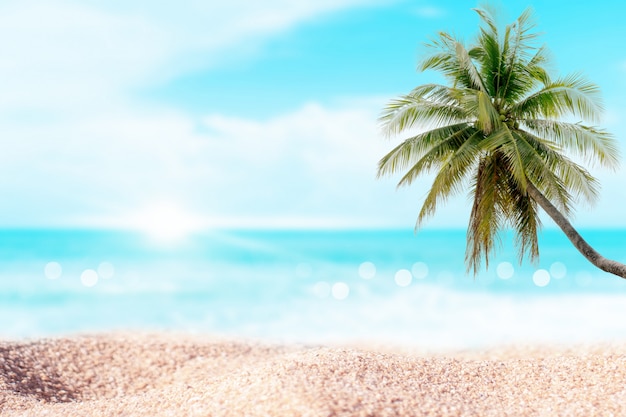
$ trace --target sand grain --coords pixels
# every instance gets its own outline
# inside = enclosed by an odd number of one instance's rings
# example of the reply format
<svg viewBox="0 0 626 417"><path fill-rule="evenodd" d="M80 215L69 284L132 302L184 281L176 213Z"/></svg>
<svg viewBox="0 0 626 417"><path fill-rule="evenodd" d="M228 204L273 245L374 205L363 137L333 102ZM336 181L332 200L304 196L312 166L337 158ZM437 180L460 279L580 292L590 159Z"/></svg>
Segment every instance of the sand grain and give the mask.
<svg viewBox="0 0 626 417"><path fill-rule="evenodd" d="M15 343L0 343L0 415L8 416L375 416L626 416L626 348L617 346L589 348L491 352L459 355L435 355L397 354L368 349L317 347L275 346L172 335L129 335L117 334Z"/></svg>

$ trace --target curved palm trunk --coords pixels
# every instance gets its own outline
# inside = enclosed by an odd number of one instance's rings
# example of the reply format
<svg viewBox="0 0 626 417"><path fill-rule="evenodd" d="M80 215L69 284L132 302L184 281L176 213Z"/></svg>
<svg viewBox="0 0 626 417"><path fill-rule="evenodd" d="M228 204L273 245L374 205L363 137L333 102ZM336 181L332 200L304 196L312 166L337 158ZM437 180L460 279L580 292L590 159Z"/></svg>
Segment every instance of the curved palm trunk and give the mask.
<svg viewBox="0 0 626 417"><path fill-rule="evenodd" d="M622 278L626 278L626 265L606 258L601 255L586 242L583 238L574 228L571 224L544 195L531 183L527 181L527 189L528 195L540 205L543 209L555 222L561 229L576 248L582 255L594 265L604 271L618 276Z"/></svg>

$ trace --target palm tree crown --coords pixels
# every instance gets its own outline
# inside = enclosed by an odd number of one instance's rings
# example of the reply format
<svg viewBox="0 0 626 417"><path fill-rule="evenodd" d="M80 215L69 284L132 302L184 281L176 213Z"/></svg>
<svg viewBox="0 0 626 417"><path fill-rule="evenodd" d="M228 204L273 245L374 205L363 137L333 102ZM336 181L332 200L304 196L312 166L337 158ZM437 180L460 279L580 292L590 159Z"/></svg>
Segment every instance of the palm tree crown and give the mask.
<svg viewBox="0 0 626 417"><path fill-rule="evenodd" d="M419 86L388 104L380 117L384 132L390 137L416 127L424 131L406 139L379 161L378 176L404 172L398 185L408 185L422 173L435 172L434 180L418 215L416 229L449 197L469 187L473 202L468 227L466 257L467 268L477 274L483 260L489 267L489 257L495 248L500 229L513 228L520 261L526 256L535 261L539 254L537 234L540 227L538 204L551 214L545 206L546 202L565 218L571 214L574 202L580 199L592 203L598 195L599 183L588 171L571 158L614 168L618 166L618 152L611 134L586 123L597 123L602 109L598 88L578 73L553 79L546 69L547 49L535 45L536 37L530 9L521 14L517 20L501 30L495 23L492 13L483 9L475 9L482 21L475 44L468 47L448 33L440 33L428 46L431 52L419 63L418 70L436 70L446 78L448 85L428 84Z"/></svg>

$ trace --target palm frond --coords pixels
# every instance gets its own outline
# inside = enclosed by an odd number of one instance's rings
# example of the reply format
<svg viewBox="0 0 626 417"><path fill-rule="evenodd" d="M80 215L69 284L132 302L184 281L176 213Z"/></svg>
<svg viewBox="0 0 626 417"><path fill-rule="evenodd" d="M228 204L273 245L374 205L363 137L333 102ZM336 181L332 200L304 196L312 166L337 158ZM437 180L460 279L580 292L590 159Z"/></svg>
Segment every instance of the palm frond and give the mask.
<svg viewBox="0 0 626 417"><path fill-rule="evenodd" d="M421 126L436 127L468 121L469 115L466 110L460 106L449 103L440 103L423 98L407 95L391 101L384 109L379 119L382 131L388 136L400 133L417 125Z"/></svg>
<svg viewBox="0 0 626 417"><path fill-rule="evenodd" d="M463 97L468 94L470 94L474 91L463 88L456 88L438 84L425 84L416 87L407 95L414 98L419 99L419 98L441 104L448 104L457 106L461 106Z"/></svg>
<svg viewBox="0 0 626 417"><path fill-rule="evenodd" d="M482 22L484 22L493 33L497 34L498 30L497 25L493 17L494 13L493 10L487 10L491 8L487 5L485 5L480 8L475 8L471 10L475 11L478 14Z"/></svg>
<svg viewBox="0 0 626 417"><path fill-rule="evenodd" d="M437 52L428 55L418 63L417 70L421 72L428 70L435 70L441 73L456 86L471 88L471 84L470 80L460 67L456 50L456 46L459 41L449 34L445 32L440 32L438 37L425 45Z"/></svg>
<svg viewBox="0 0 626 417"><path fill-rule="evenodd" d="M493 131L501 126L500 115L494 106L489 95L481 91L477 95L477 115L476 126L488 135Z"/></svg>
<svg viewBox="0 0 626 417"><path fill-rule="evenodd" d="M536 34L531 31L535 26L532 20L532 9L528 8L523 12L513 24L507 26L507 34L510 34L507 39L502 55L507 64L505 65L506 71L505 78L501 92L501 97L516 97L520 87L525 87L524 83L518 83L519 75L524 73L519 71L519 67L527 67L526 62L529 58L529 51L533 49L529 41L536 39Z"/></svg>
<svg viewBox="0 0 626 417"><path fill-rule="evenodd" d="M434 146L419 159L406 173L398 183L398 187L408 185L410 185L415 178L424 172L430 170L434 167L452 163L446 158L451 154L458 151L476 131L473 127L469 126L456 132ZM456 162L462 164L471 164L476 156L469 152L459 152L456 156ZM476 146L471 144L469 146Z"/></svg>
<svg viewBox="0 0 626 417"><path fill-rule="evenodd" d="M489 95L495 98L501 98L501 87L505 70L502 59L501 48L499 41L493 33L482 31L478 41L480 46L481 53L478 54L481 68L481 73L482 77L485 81Z"/></svg>
<svg viewBox="0 0 626 417"><path fill-rule="evenodd" d="M521 70L529 76L530 80L538 81L544 85L551 84L550 77L548 72L544 66L549 62L548 51L545 46L541 46Z"/></svg>
<svg viewBox="0 0 626 417"><path fill-rule="evenodd" d="M442 127L418 134L405 140L382 158L379 162L378 167L378 177L395 173L417 163L423 156L434 148L438 148L443 152L446 146L450 146L456 143L457 140L463 140L470 136L475 131L472 127L465 123Z"/></svg>
<svg viewBox="0 0 626 417"><path fill-rule="evenodd" d="M477 165L471 188L471 193L473 200L467 234L467 243L465 256L467 271L473 271L474 275L478 274L483 258L488 269L490 255L498 243L497 234L502 225L504 219L502 215L501 204L502 197L501 193L502 171L499 165L497 155L492 155L481 159Z"/></svg>
<svg viewBox="0 0 626 417"><path fill-rule="evenodd" d="M571 203L572 197L562 179L556 174L555 169L560 159L552 158L548 157L551 155L531 141L532 137L525 132L520 131L516 131L512 133L516 140L516 145L517 151L520 157L519 161L524 165L526 178L531 182L539 189L565 213L569 214L571 207ZM515 173L515 168L510 170ZM525 190L526 186L521 187Z"/></svg>
<svg viewBox="0 0 626 417"><path fill-rule="evenodd" d="M522 12L522 13L510 27L513 34L511 52L509 56L509 66L513 67L513 63L519 59L528 59L530 53L534 48L531 42L535 40L540 35L532 30L536 28L533 14L533 10L529 7Z"/></svg>
<svg viewBox="0 0 626 417"><path fill-rule="evenodd" d="M479 72L471 58L468 52L465 48L462 43L458 42L456 44L456 51L459 67L467 76L470 81L469 87L480 91L487 94L486 86Z"/></svg>
<svg viewBox="0 0 626 417"><path fill-rule="evenodd" d="M477 274L482 262L489 266L489 261L499 242L499 231L506 227L513 228L520 261L527 256L533 261L540 255L537 234L541 225L536 198L569 216L577 200L593 203L598 197L599 183L587 170L570 158L577 158L611 168L618 167L619 154L615 140L608 132L592 126L603 110L598 87L577 73L560 78L552 78L546 67L549 60L547 48L536 45L537 35L531 9L524 11L515 22L500 30L491 9L484 7L475 10L481 21L478 36L473 44L467 45L443 31L427 45L432 51L417 65L420 71L435 70L444 76L449 85L429 84L416 87L408 94L388 103L379 118L383 130L388 136L414 129L427 130L403 141L379 161L378 176L402 172L398 186L408 185L425 172L435 172L435 177L418 214L416 228L451 196L456 194L469 184L472 207L467 233L466 261L467 269ZM581 118L579 123L562 122L563 117Z"/></svg>
<svg viewBox="0 0 626 417"><path fill-rule="evenodd" d="M599 182L588 171L554 148L554 143L525 131L518 131L517 134L523 137L526 142L539 154L544 161L546 165L561 181L568 194L577 197L581 197L590 204L593 204L597 199L599 191ZM541 178L534 178L533 183L539 187L545 186L545 181L541 181ZM565 209L570 210L567 206Z"/></svg>
<svg viewBox="0 0 626 417"><path fill-rule="evenodd" d="M510 110L519 120L530 119L555 119L570 115L594 122L598 121L600 114L603 110L599 94L599 88L594 84L589 82L576 73L567 77L556 80L512 106Z"/></svg>
<svg viewBox="0 0 626 417"><path fill-rule="evenodd" d="M525 187L526 179L525 166L526 162L522 156L518 145L511 131L506 124L501 124L498 129L486 137L482 143L482 149L489 153L501 153L505 158L513 176L523 189Z"/></svg>
<svg viewBox="0 0 626 417"><path fill-rule="evenodd" d="M527 128L537 136L552 141L563 149L572 152L584 158L587 162L592 163L596 162L603 166L613 169L617 168L619 164L619 150L613 136L605 130L587 126L580 123L570 123L553 120L539 119L527 119L522 122Z"/></svg>
<svg viewBox="0 0 626 417"><path fill-rule="evenodd" d="M472 167L477 155L476 153L483 135L479 132L475 132L453 153L449 154L445 161L440 164L440 168L423 203L417 219L415 229L419 228L424 220L433 214L436 210L438 204L461 191L463 182Z"/></svg>
<svg viewBox="0 0 626 417"><path fill-rule="evenodd" d="M515 243L518 253L518 260L521 264L525 256L528 256L531 262L535 262L539 257L538 232L541 226L541 222L537 210L537 204L523 190L519 189L516 182L508 175L507 180L508 189L507 192L509 199L510 206L507 212L507 219L515 231Z"/></svg>

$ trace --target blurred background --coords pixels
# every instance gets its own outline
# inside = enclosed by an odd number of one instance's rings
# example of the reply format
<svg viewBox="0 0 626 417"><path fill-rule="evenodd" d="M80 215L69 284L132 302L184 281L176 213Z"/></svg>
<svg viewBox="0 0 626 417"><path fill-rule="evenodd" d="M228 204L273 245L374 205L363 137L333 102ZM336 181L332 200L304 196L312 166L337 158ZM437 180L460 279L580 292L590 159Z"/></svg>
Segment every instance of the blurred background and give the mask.
<svg viewBox="0 0 626 417"><path fill-rule="evenodd" d="M470 41L479 27L475 1L378 1L370 0L222 2L183 1L161 5L146 1L5 1L0 2L0 109L1 142L0 163L1 227L137 227L150 230L165 220L183 229L211 226L298 227L413 227L417 207L429 184L426 179L410 189L394 190L395 179L375 180L376 161L398 141L387 140L378 133L377 114L388 100L422 83L442 81L433 73L416 73L415 67L425 42L444 29ZM626 30L621 21L622 2L608 1L572 5L564 0L534 3L540 38L552 51L555 75L581 71L601 86L607 111L603 125L622 141L625 131L620 119L626 107L626 54L621 46ZM596 172L605 189L597 207L577 213L576 225L588 227L624 227L624 172ZM428 227L464 227L468 214L465 194L429 222ZM500 5L502 24L510 23L529 5L527 1L511 1Z"/></svg>
<svg viewBox="0 0 626 417"><path fill-rule="evenodd" d="M625 312L622 281L593 271L556 230L542 235L542 263L519 267L507 237L491 268L475 279L464 274L464 229L470 212L466 194L452 200L415 236L411 228L429 184L427 177L410 188L395 190L396 178L375 179L377 160L399 140L382 138L377 125L378 113L388 100L422 83L442 81L435 74L414 72L424 43L442 29L470 41L477 30L476 2L341 0L196 2L5 0L0 1L0 292L0 336L10 338L127 328L165 328L292 340L320 341L350 338L453 347L532 340L596 340L626 336L619 319ZM555 75L581 71L602 88L606 111L603 125L624 144L626 97L623 4L617 1L573 4L559 0L533 4L541 38L552 52ZM581 207L573 221L600 251L625 261L626 230L624 173L591 169L604 187L596 207ZM512 22L529 4L522 1L492 2L500 9L502 24Z"/></svg>

